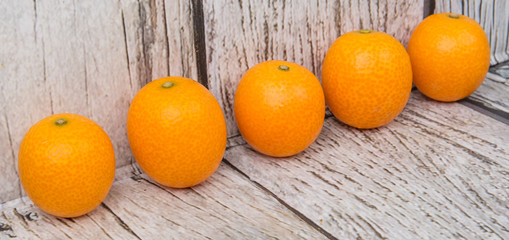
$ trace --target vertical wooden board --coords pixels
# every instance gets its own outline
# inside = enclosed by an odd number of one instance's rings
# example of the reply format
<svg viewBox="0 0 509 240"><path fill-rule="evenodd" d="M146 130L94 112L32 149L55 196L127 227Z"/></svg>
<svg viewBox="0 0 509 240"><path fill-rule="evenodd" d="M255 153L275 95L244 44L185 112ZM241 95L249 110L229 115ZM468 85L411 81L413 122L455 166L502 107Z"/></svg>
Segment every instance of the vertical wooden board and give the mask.
<svg viewBox="0 0 509 240"><path fill-rule="evenodd" d="M2 168L0 175L0 203L22 196L22 192L17 175L17 156L20 143L24 135L31 125L51 113L50 96L47 91L48 85L45 77L44 70L41 36L37 32L37 18L35 1L0 1L0 40L1 44L0 51L0 150L0 164Z"/></svg>
<svg viewBox="0 0 509 240"><path fill-rule="evenodd" d="M6 201L20 197L22 192L18 177L17 170L16 159L16 152L14 151L13 142L10 131L4 111L2 111L2 116L0 116L0 159L0 163L3 167L1 171L0 178L0 209L2 203Z"/></svg>
<svg viewBox="0 0 509 240"><path fill-rule="evenodd" d="M76 14L79 9L76 9L75 2L71 1L36 1L34 8L36 12L36 33L40 38L43 56L42 62L44 69L44 76L48 87L47 91L50 96L51 112L46 113L48 116L56 113L74 113L90 117L90 110L88 104L87 80L84 51L82 41L83 36L78 35L80 24Z"/></svg>
<svg viewBox="0 0 509 240"><path fill-rule="evenodd" d="M402 1L379 1L357 0L352 1L346 0L341 1L340 18L341 34L360 29L370 29L385 32L395 37L406 47L409 39L414 28L423 20L423 13L424 1L420 0Z"/></svg>
<svg viewBox="0 0 509 240"><path fill-rule="evenodd" d="M193 79L194 80L198 80L197 65L194 36L193 30L195 26L193 19L193 7L192 0L181 0L177 1L171 0L165 0L163 4L165 11L166 40L169 45L169 75L174 76L181 76Z"/></svg>
<svg viewBox="0 0 509 240"><path fill-rule="evenodd" d="M456 103L439 103L428 99L417 93L412 96L407 107L395 121L384 127L371 130L359 130L345 126L332 117L326 120L322 133L314 144L304 152L293 157L276 159L259 154L246 145L229 148L224 157L252 180L259 183L337 238L438 239L462 238L469 239L504 239L509 237L508 224L509 178L507 174L509 167L509 127L475 111Z"/></svg>
<svg viewBox="0 0 509 240"><path fill-rule="evenodd" d="M509 1L476 0L470 0L466 1L458 0L437 0L435 13L450 12L462 14L474 19L476 21L482 26L486 33L490 42L491 54L492 52L491 63L493 65L509 60Z"/></svg>
<svg viewBox="0 0 509 240"><path fill-rule="evenodd" d="M156 79L167 76L183 76L196 80L197 76L195 64L196 60L194 50L193 33L192 6L190 0L169 1L159 0L121 0L122 14L122 18L127 56L129 63L129 67L131 83L136 91L149 82ZM132 96L136 93L134 90Z"/></svg>
<svg viewBox="0 0 509 240"><path fill-rule="evenodd" d="M131 156L126 135L126 119L130 98L130 92L135 91L131 85L129 77L126 49L122 24L121 8L119 2L105 1L76 1L75 6L77 25L76 33L80 38L79 50L84 58L85 78L86 86L85 90L89 117L103 127L110 137L115 148L116 162L117 167L127 165Z"/></svg>
<svg viewBox="0 0 509 240"><path fill-rule="evenodd" d="M223 1L205 1L203 6L207 53L207 61L209 88L221 104L226 116L229 137L238 135L238 130L236 126L233 114L233 98L237 85L245 71L258 63L268 60L277 59L295 62L302 65L314 73L317 77L321 79L322 62L329 47L332 43L341 33L362 28L372 28L376 30L385 31L393 35L406 45L410 32L422 18L423 2L417 0L405 2L397 1L304 1L252 1L248 0L236 1Z"/></svg>

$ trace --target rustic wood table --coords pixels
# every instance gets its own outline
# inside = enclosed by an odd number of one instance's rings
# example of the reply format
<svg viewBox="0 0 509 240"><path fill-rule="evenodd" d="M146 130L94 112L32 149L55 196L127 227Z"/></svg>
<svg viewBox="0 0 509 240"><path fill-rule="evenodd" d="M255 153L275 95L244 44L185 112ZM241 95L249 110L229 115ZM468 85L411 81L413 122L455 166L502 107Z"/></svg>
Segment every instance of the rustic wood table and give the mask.
<svg viewBox="0 0 509 240"><path fill-rule="evenodd" d="M0 1L0 101L0 165L0 239L509 239L509 67L507 45L507 20L501 25L505 32L489 32L490 40L505 36L506 42L493 43L492 69L482 86L470 97L455 103L444 103L430 100L414 89L405 110L391 124L372 130L360 130L346 126L328 112L320 136L307 150L293 157L271 158L255 152L239 135L232 113L233 94L240 77L250 66L268 59L284 59L302 64L320 77L321 63L328 47L337 36L353 29L372 28L387 32L406 44L412 29L430 12L454 11L483 17L481 26L494 29L488 20L495 17L477 12L493 12L501 20L509 7L503 0L495 8L484 1L472 7L473 1L315 1L266 1L258 5L256 1L145 0L97 1L23 1ZM228 126L228 143L223 161L216 173L204 183L189 189L174 189L161 186L142 173L132 157L126 137L125 124L129 102L137 91L150 80L168 75L186 76L198 80L210 89L222 106ZM45 116L59 112L76 112L97 121L111 137L115 148L117 165L116 179L107 198L96 210L77 218L59 218L46 214L32 204L21 188L16 170L17 148L28 127Z"/></svg>

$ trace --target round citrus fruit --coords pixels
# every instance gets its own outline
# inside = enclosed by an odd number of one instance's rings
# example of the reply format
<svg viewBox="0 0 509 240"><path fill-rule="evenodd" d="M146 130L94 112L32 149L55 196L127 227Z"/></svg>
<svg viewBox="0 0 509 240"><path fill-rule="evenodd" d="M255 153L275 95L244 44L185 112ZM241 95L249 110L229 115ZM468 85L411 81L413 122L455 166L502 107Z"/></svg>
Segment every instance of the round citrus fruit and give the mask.
<svg viewBox="0 0 509 240"><path fill-rule="evenodd" d="M357 128L366 129L379 127L388 123L398 116L404 108L409 98L412 85L412 71L409 57L404 47L393 37L385 33L368 30L361 30L347 33L337 38L328 51L324 60L322 74L322 83L327 104L334 115L344 123Z"/></svg>
<svg viewBox="0 0 509 240"><path fill-rule="evenodd" d="M482 83L488 71L490 60L490 54L489 43L486 34L478 23L471 19L463 15L447 13L441 13L429 16L419 24L412 34L408 46L408 50L412 63L414 78L414 83L419 90L427 96L433 99L446 102L455 101L467 97L477 89Z"/></svg>
<svg viewBox="0 0 509 240"><path fill-rule="evenodd" d="M239 131L248 143L256 150L269 156L280 157L290 156L301 152L314 142L321 130L325 114L325 105L323 91L317 78L305 68L295 63L274 60L260 63L249 69L242 78L236 90L234 101L234 112Z"/></svg>
<svg viewBox="0 0 509 240"><path fill-rule="evenodd" d="M128 137L133 154L137 162L147 175L157 182L163 185L176 188L184 188L194 186L208 179L218 167L222 159L226 145L226 125L223 113L218 103L214 97L207 89L197 82L187 78L179 77L165 77L151 82L142 88L133 99L128 113L127 124Z"/></svg>
<svg viewBox="0 0 509 240"><path fill-rule="evenodd" d="M109 138L99 125L87 118L76 114L56 114L41 120L31 127L23 138L19 151L18 171L21 183L29 198L42 210L59 217L74 217L86 214L98 206L105 198L114 180L115 166L115 159L113 147Z"/></svg>

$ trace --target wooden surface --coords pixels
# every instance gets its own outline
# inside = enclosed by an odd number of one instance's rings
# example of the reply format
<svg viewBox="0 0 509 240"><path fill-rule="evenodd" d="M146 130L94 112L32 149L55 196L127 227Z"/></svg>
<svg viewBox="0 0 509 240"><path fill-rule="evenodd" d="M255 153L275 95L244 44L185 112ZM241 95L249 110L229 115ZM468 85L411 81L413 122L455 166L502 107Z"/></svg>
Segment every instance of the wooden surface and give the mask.
<svg viewBox="0 0 509 240"><path fill-rule="evenodd" d="M329 47L335 39L344 33L365 28L386 32L394 36L406 46L413 28L423 19L423 1L327 1L323 0L313 1L252 1L248 0L234 1L218 0L220 1L205 1L204 6L204 18L207 52L207 63L209 88L221 105L226 116L229 137L239 134L233 115L233 99L237 85L245 71L256 64L267 60L282 59L303 65L321 79L322 62Z"/></svg>
<svg viewBox="0 0 509 240"><path fill-rule="evenodd" d="M347 127L329 114L318 140L303 153L288 158L274 159L254 152L238 133L232 113L234 91L241 76L250 67L267 59L286 59L303 65L320 77L321 62L330 44L341 34L354 29L367 28L388 32L406 44L411 31L433 4L429 0L401 1L248 1L153 0L87 1L21 1L0 1L0 41L0 165L0 239L267 239L509 239L509 84L509 64L501 63L489 70L500 77L486 81L472 96L457 103L441 103L427 99L415 89L407 107L399 117L387 126L372 130L359 130ZM228 123L229 137L224 162L213 176L204 183L191 189L178 190L159 186L146 177L132 159L125 132L125 119L130 100L138 90L149 81L168 75L188 76L207 85L221 104ZM43 117L62 111L80 113L99 123L112 138L117 158L116 180L107 198L96 210L82 217L69 219L56 218L42 212L23 196L16 169L17 149L28 127ZM453 1L436 1L437 12L452 9L482 17L482 26L487 27L494 53L492 64L505 60L502 44L492 42L505 34L509 24L499 13L509 5L502 1L490 9L488 1ZM496 18L491 18L489 11L494 11Z"/></svg>
<svg viewBox="0 0 509 240"><path fill-rule="evenodd" d="M217 172L205 183L190 189L172 189L163 187L147 179L145 175L125 179L115 182L106 200L95 210L81 217L69 219L58 218L48 215L30 204L21 204L0 212L0 239L18 238L23 239L255 239L285 238L290 239L328 239L325 235L303 220L265 191L227 165L222 164Z"/></svg>
<svg viewBox="0 0 509 240"><path fill-rule="evenodd" d="M337 239L371 239L375 238L402 239L503 239L509 237L509 175L509 126L494 120L458 103L440 103L426 99L415 90L407 107L398 118L387 126L373 130L358 130L345 126L332 117L326 119L323 130L317 141L303 153L290 158L276 159L260 155L246 144L228 149L225 159L255 182L263 186L294 208L300 211L312 221L317 223Z"/></svg>

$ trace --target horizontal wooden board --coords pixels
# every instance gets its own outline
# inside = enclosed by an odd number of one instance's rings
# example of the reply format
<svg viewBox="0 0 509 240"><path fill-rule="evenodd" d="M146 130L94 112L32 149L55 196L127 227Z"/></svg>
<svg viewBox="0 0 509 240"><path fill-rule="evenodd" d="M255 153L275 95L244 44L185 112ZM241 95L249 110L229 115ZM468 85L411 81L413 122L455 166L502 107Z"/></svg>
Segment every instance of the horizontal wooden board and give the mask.
<svg viewBox="0 0 509 240"><path fill-rule="evenodd" d="M509 126L457 103L441 103L427 99L415 90L406 108L400 116L386 126L371 130L359 130L344 125L332 117L326 119L323 130L317 141L304 152L293 157L276 159L259 154L246 144L228 149L225 158L253 181L259 183L278 197L339 239L370 239L377 238L400 239L509 239L509 174Z"/></svg>
<svg viewBox="0 0 509 240"><path fill-rule="evenodd" d="M320 231L311 226L269 194L224 163L209 180L195 187L187 189L174 189L163 187L155 183L145 175L125 179L115 182L108 196L102 205L87 215L71 219L57 218L44 213L35 207L20 207L2 211L0 215L0 238L16 236L21 239L61 239L65 238L80 239L269 239L285 238L290 239L328 239Z"/></svg>

